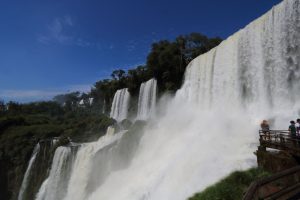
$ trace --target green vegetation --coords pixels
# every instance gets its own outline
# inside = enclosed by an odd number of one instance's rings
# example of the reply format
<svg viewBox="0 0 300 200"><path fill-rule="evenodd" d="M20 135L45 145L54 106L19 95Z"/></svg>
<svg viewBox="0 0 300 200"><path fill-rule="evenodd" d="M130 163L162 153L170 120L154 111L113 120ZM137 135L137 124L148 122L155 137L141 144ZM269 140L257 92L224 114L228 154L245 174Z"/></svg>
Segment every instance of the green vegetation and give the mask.
<svg viewBox="0 0 300 200"><path fill-rule="evenodd" d="M41 102L25 104L19 104L11 102L8 105L9 109L0 114L0 140L1 144L0 151L1 151L7 154L14 154L11 150L12 144L17 145L17 149L23 146L29 140L38 140L47 138L63 136L64 137L70 137L73 141L80 142L85 142L97 139L104 134L107 127L115 123L115 121L103 114L91 112L88 108L81 108L79 107L75 110L68 110L68 107L63 107L55 102L49 101L51 102ZM21 148L19 153L25 149Z"/></svg>
<svg viewBox="0 0 300 200"><path fill-rule="evenodd" d="M243 196L250 184L252 182L258 179L259 178L265 177L269 175L269 173L261 169L257 168L253 168L246 171L237 171L232 173L214 185L207 188L203 191L194 195L193 197L189 198L189 200L241 200Z"/></svg>
<svg viewBox="0 0 300 200"><path fill-rule="evenodd" d="M21 104L10 102L6 105L9 109L4 109L0 114L0 168L3 172L3 178L0 182L4 187L3 191L8 192L5 199L14 199L13 195L18 191L26 168L34 147L39 140L56 137L66 138L70 137L73 142L86 142L95 140L104 134L108 126L113 124L116 122L107 116L96 112L92 112L89 107L80 107L72 106L72 108L67 106L62 106L52 100L48 102L40 102L24 104ZM1 182L6 180L8 181L3 183ZM61 140L61 142L69 140Z"/></svg>

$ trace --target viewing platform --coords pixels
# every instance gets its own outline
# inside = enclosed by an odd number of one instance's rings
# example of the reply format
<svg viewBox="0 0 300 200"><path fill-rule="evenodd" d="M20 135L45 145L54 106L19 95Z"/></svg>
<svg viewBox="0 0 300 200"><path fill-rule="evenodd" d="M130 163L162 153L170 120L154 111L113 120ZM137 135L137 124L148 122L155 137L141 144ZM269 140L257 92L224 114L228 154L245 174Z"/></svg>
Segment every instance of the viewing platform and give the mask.
<svg viewBox="0 0 300 200"><path fill-rule="evenodd" d="M289 132L290 131L284 130L276 130L264 131L260 130L259 133L259 137L260 144L259 148L260 150L264 150L267 148L275 149L287 152L288 153L295 156L300 157L300 137L292 137Z"/></svg>
<svg viewBox="0 0 300 200"><path fill-rule="evenodd" d="M257 162L258 166L271 173L272 175L258 180L253 182L252 183L247 190L244 195L243 200L258 200L262 199L267 200L296 200L300 199L300 137L292 137L288 130L273 130L265 131L259 130L259 139L260 145L255 153L257 156Z"/></svg>

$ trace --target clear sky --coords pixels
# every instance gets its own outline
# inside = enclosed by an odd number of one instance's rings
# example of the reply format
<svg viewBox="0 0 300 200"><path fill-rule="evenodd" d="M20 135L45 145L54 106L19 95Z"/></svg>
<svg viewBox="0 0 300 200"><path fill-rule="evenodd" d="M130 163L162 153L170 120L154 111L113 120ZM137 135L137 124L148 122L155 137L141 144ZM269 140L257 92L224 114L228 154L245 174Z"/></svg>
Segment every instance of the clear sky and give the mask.
<svg viewBox="0 0 300 200"><path fill-rule="evenodd" d="M225 38L242 28L250 22L260 16L280 2L279 0L136 0L13 0L0 0L0 99L24 102L35 100L49 99L56 94L75 90L86 91L98 80L109 77L112 70L121 68L126 69L145 63L146 56L150 49L153 42L163 39L172 39L181 34L187 34L193 32L199 32L211 36L218 36Z"/></svg>

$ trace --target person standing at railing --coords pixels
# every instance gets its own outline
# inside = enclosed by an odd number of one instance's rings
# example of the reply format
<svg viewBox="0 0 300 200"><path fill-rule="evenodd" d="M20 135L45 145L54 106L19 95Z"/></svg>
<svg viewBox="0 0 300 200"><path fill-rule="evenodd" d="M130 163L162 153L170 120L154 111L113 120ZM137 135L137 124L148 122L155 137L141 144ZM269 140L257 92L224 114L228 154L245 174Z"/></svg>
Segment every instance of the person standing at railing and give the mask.
<svg viewBox="0 0 300 200"><path fill-rule="evenodd" d="M270 141L270 128L267 120L263 120L261 124L261 129L262 131L265 135L265 139L269 139Z"/></svg>
<svg viewBox="0 0 300 200"><path fill-rule="evenodd" d="M297 131L296 130L295 121L290 121L290 123L289 130L288 128L292 141L295 146L297 143L296 138L297 140L296 133Z"/></svg>
<svg viewBox="0 0 300 200"><path fill-rule="evenodd" d="M295 126L296 128L296 132L298 139L300 136L300 119L297 119L296 122Z"/></svg>
<svg viewBox="0 0 300 200"><path fill-rule="evenodd" d="M267 120L263 120L261 124L261 129L264 133L269 132L269 125Z"/></svg>

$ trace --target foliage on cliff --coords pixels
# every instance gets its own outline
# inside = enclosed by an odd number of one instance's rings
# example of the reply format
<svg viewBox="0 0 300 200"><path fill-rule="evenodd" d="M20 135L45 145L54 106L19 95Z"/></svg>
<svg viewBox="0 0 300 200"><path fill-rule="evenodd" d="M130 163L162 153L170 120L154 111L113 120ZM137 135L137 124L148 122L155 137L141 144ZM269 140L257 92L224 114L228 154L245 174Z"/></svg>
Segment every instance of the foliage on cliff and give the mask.
<svg viewBox="0 0 300 200"><path fill-rule="evenodd" d="M11 102L7 104L10 109L0 112L0 170L3 174L0 180L0 185L4 185L0 192L0 199L16 199L17 192L19 188L30 157L34 147L39 140L59 136L64 138L69 137L76 142L85 142L95 140L105 133L107 127L115 123L114 120L105 115L94 112L91 112L89 108L84 108L78 107L71 110L58 104L55 102L49 101L51 102L41 102L25 104L19 104Z"/></svg>
<svg viewBox="0 0 300 200"><path fill-rule="evenodd" d="M259 168L253 168L246 171L237 171L232 173L228 176L221 180L217 183L207 188L203 191L194 195L193 197L189 198L189 200L241 200L243 196L250 184L252 182L258 179L269 175L267 172Z"/></svg>

